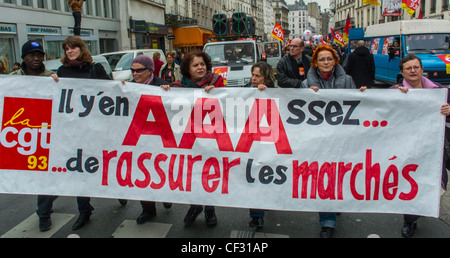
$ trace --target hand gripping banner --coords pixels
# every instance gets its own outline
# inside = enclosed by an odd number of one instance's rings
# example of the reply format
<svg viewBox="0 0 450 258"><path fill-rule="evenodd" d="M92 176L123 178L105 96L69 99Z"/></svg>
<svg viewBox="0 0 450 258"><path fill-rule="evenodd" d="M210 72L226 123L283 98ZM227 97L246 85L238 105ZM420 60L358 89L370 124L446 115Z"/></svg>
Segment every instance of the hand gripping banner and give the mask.
<svg viewBox="0 0 450 258"><path fill-rule="evenodd" d="M321 90L316 93L309 89L268 89L263 91L247 88L214 89L208 94L201 89L173 88L166 92L158 87L113 81L62 79L57 83L50 78L18 76L2 76L0 80L0 192L11 194L39 194L144 200L250 208L298 211L404 213L438 217L442 166L445 117L440 114L440 106L446 102L446 90L410 90L406 95L397 90Z"/></svg>

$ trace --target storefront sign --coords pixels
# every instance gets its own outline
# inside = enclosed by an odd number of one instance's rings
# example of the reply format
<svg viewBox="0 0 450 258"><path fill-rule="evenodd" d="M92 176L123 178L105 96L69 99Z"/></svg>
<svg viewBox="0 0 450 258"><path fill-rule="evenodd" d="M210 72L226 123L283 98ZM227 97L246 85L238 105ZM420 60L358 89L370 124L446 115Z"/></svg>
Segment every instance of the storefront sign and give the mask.
<svg viewBox="0 0 450 258"><path fill-rule="evenodd" d="M16 34L17 30L16 32L16 25L15 25L0 23L0 33L3 34Z"/></svg>
<svg viewBox="0 0 450 258"><path fill-rule="evenodd" d="M27 30L28 34L39 35L61 35L61 28L57 27L50 27L36 26L32 26L28 25L27 28Z"/></svg>

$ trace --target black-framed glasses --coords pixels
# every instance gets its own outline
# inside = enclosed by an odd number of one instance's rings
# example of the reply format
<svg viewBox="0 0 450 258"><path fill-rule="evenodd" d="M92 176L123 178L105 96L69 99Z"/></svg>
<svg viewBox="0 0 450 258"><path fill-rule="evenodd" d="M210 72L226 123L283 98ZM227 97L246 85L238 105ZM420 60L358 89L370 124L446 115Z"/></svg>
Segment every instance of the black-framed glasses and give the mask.
<svg viewBox="0 0 450 258"><path fill-rule="evenodd" d="M145 71L146 70L148 69L146 68L141 68L135 69L131 68L131 72L133 73L137 72L135 73L141 73Z"/></svg>

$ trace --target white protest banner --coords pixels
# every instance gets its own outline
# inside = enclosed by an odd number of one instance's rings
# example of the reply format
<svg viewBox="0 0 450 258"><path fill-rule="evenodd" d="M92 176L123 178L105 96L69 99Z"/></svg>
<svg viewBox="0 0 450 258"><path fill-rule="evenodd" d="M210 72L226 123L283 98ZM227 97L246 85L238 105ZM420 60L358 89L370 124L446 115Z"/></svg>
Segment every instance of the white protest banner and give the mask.
<svg viewBox="0 0 450 258"><path fill-rule="evenodd" d="M113 81L62 79L57 83L50 78L15 76L0 77L0 114L2 123L0 135L0 192L16 194L41 194L146 200L236 207L301 211L402 213L438 217L445 119L440 113L440 106L446 102L446 90L410 90L406 95L397 90L321 90L316 93L309 89L269 89L262 91L246 88L232 88L214 89L208 94L201 89L173 88L167 91L157 87Z"/></svg>

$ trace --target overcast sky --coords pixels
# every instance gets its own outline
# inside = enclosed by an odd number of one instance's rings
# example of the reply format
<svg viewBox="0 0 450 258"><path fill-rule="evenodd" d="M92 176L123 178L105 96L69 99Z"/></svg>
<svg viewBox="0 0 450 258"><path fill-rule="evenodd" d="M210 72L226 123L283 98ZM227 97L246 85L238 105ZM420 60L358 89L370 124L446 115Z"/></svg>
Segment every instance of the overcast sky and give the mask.
<svg viewBox="0 0 450 258"><path fill-rule="evenodd" d="M321 6L321 8L322 12L325 8L329 8L329 0L305 0L303 1L307 4L311 2L318 2L319 6ZM288 3L286 4L294 4L295 2L295 0L284 0Z"/></svg>

